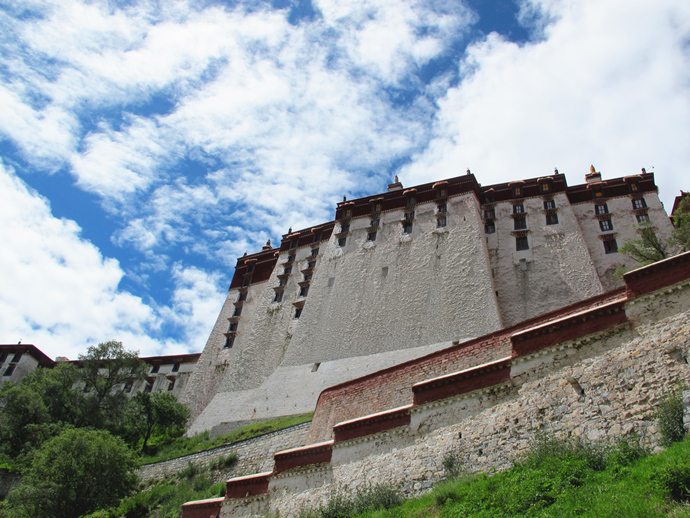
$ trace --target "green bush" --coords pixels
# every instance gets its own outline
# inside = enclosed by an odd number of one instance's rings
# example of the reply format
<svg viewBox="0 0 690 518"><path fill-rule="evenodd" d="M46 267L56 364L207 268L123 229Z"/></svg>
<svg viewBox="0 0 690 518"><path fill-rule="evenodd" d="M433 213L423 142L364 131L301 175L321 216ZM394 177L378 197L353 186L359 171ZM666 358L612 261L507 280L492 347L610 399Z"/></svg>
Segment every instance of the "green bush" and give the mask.
<svg viewBox="0 0 690 518"><path fill-rule="evenodd" d="M690 500L690 460L683 461L660 469L657 475L657 483L661 489L671 496L672 499L679 502Z"/></svg>
<svg viewBox="0 0 690 518"><path fill-rule="evenodd" d="M442 464L446 478L456 478L460 476L463 472L463 467L461 459L459 455L455 452L448 452L443 459Z"/></svg>
<svg viewBox="0 0 690 518"><path fill-rule="evenodd" d="M682 441L685 435L683 419L683 401L682 388L677 388L667 394L664 400L658 407L655 415L660 433L662 438L661 441L662 445L669 446L674 443Z"/></svg>
<svg viewBox="0 0 690 518"><path fill-rule="evenodd" d="M326 504L319 507L317 511L308 511L302 516L319 516L323 518L350 518L361 514L367 511L373 511L389 509L402 504L404 499L399 490L389 485L364 485L353 494L341 488L335 491L330 497Z"/></svg>

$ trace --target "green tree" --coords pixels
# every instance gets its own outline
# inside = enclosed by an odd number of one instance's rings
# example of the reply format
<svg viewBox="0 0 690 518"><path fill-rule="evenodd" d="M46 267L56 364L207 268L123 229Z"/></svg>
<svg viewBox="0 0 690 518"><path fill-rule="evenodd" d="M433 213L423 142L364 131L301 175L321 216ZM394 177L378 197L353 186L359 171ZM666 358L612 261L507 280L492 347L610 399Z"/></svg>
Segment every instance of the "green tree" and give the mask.
<svg viewBox="0 0 690 518"><path fill-rule="evenodd" d="M690 196L685 196L681 201L679 205L674 212L673 216L674 232L670 242L672 246L677 247L683 252L690 251Z"/></svg>
<svg viewBox="0 0 690 518"><path fill-rule="evenodd" d="M73 518L87 514L99 509L117 505L121 499L133 491L139 482L136 471L139 466L136 456L122 440L106 432L81 429L68 429L45 443L36 453L30 467L19 486L10 492L8 499L13 516L45 518Z"/></svg>
<svg viewBox="0 0 690 518"><path fill-rule="evenodd" d="M627 242L618 251L625 254L639 262L641 267L665 259L669 256L669 242L659 238L651 224L640 225L640 238Z"/></svg>
<svg viewBox="0 0 690 518"><path fill-rule="evenodd" d="M143 440L141 451L146 453L148 442L154 432L160 434L172 430L184 428L190 414L189 408L178 401L174 395L167 393L154 393L140 392L131 398L127 410L127 421L130 427L137 432L137 440Z"/></svg>

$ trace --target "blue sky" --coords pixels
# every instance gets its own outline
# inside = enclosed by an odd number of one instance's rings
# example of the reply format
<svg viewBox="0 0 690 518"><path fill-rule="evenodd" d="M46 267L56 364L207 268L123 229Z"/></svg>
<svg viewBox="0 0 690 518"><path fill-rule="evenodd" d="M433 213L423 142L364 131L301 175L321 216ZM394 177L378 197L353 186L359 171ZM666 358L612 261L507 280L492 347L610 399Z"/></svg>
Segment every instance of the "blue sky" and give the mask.
<svg viewBox="0 0 690 518"><path fill-rule="evenodd" d="M654 171L667 208L680 188L690 189L690 5L684 0L527 0L511 1L287 0L240 2L109 2L68 0L32 2L0 2L0 202L0 343L32 342L49 355L75 357L93 343L116 338L145 355L201 351L223 300L238 256L256 251L270 238L276 244L284 232L332 219L337 200L381 192L396 173L406 186L461 174L469 167L483 185L551 173L556 165L572 185L581 182L591 163L607 178L639 173L641 166Z"/></svg>

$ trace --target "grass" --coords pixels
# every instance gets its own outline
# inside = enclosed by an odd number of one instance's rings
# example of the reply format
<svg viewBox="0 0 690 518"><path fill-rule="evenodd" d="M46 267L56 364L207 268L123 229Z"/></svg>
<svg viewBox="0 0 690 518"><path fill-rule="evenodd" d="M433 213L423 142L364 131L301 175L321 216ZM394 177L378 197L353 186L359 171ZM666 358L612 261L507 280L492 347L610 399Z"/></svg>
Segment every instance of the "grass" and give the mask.
<svg viewBox="0 0 690 518"><path fill-rule="evenodd" d="M441 518L528 518L654 518L659 517L690 518L690 439L676 443L660 454L651 456L639 446L634 437L616 443L593 445L580 442L542 439L529 454L518 460L513 468L497 474L464 474L441 483L421 498L408 500L391 508L357 512L348 504L343 505L336 501L306 515L324 518L360 516L364 518L420 518L430 516Z"/></svg>
<svg viewBox="0 0 690 518"><path fill-rule="evenodd" d="M208 431L190 437L166 438L157 438L157 442L153 443L149 449L149 454L142 457L142 463L147 464L176 458L230 444L255 437L278 430L309 421L313 417L313 412L295 416L286 416L259 422L240 428L228 434L210 440Z"/></svg>

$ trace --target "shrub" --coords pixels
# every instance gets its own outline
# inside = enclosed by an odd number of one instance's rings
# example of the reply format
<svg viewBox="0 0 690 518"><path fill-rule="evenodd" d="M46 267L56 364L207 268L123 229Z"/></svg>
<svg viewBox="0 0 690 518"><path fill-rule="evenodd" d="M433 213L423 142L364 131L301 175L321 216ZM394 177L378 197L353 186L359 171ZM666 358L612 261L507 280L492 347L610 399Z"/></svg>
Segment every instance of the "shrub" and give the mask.
<svg viewBox="0 0 690 518"><path fill-rule="evenodd" d="M404 499L399 490L389 485L365 485L356 491L353 495L348 491L341 488L337 489L331 496L326 504L319 507L316 513L323 518L348 518L359 515L366 511L374 511L384 509L388 509L402 504ZM314 510L302 514L305 516L313 516Z"/></svg>
<svg viewBox="0 0 690 518"><path fill-rule="evenodd" d="M675 442L681 442L685 434L683 419L683 401L682 388L677 388L667 394L664 400L659 405L655 414L661 436L661 444L665 446L669 446Z"/></svg>
<svg viewBox="0 0 690 518"><path fill-rule="evenodd" d="M670 466L665 467L659 470L657 474L657 483L660 488L671 496L674 501L687 501L690 497L690 461L687 460Z"/></svg>
<svg viewBox="0 0 690 518"><path fill-rule="evenodd" d="M444 457L442 463L446 478L457 478L464 472L462 462L459 455L455 452L448 452Z"/></svg>

